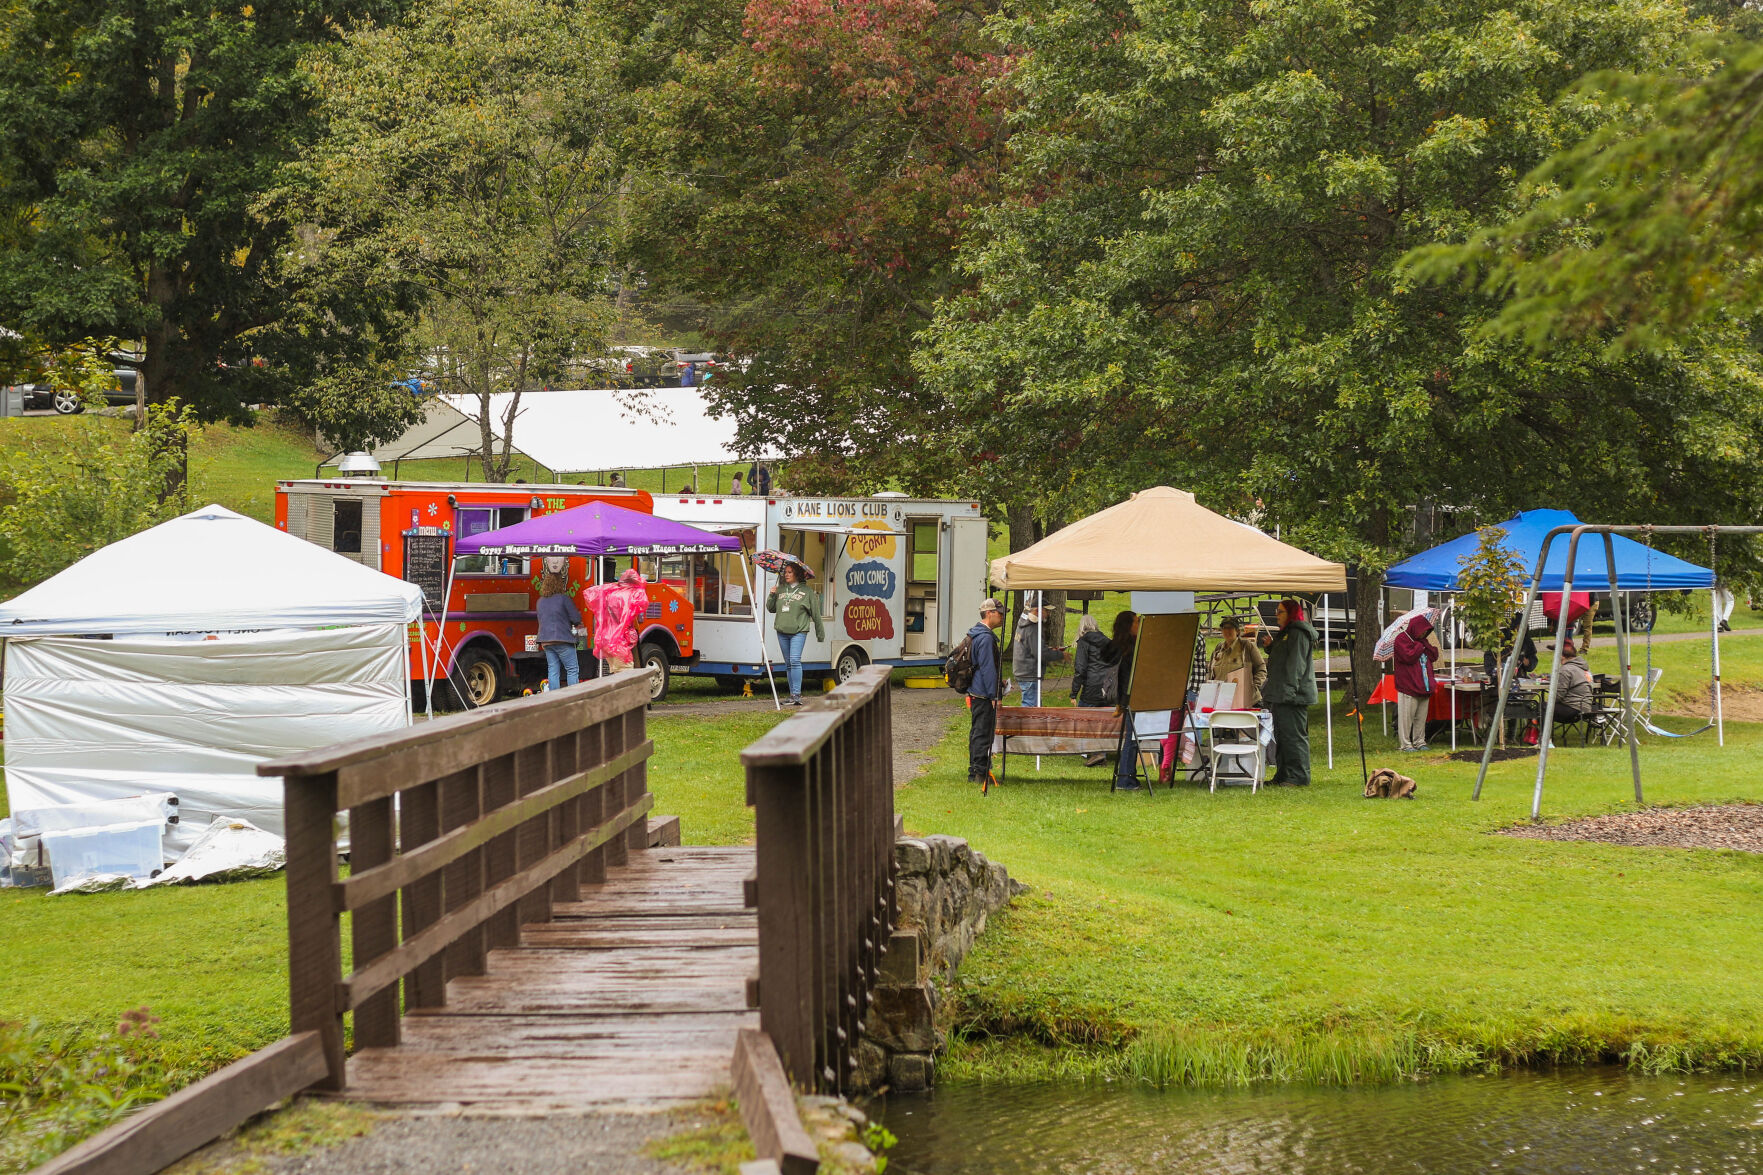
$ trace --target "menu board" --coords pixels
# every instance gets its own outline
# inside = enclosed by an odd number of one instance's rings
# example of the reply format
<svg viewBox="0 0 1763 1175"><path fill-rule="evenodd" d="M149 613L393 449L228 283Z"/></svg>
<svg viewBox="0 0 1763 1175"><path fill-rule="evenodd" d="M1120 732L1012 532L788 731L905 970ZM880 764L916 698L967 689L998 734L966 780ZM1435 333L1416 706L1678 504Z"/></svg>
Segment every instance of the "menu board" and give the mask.
<svg viewBox="0 0 1763 1175"><path fill-rule="evenodd" d="M421 531L406 531L403 535L403 579L420 587L425 597L425 612L434 613L444 612L444 598L449 560L450 537L446 532L435 530L428 533Z"/></svg>

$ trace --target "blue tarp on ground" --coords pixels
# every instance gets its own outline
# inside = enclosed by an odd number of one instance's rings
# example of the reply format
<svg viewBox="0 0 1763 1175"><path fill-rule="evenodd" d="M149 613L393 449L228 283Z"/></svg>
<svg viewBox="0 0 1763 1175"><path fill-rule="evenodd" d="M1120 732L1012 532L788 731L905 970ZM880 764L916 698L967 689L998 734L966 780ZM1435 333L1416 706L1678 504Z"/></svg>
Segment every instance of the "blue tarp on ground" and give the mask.
<svg viewBox="0 0 1763 1175"><path fill-rule="evenodd" d="M1713 587L1714 572L1660 551L1622 535L1613 535L1618 591L1670 590ZM1432 591L1458 591L1463 558L1473 555L1478 545L1478 534L1473 532L1414 556L1390 568L1385 578L1388 585ZM1521 561L1525 583L1534 574L1545 536L1554 528L1580 522L1570 511L1541 509L1523 512L1497 525L1507 532L1503 545ZM1610 591L1608 564L1603 535L1587 534L1580 538L1573 578L1574 590ZM1561 535L1553 542L1541 586L1542 591L1562 591L1570 535Z"/></svg>

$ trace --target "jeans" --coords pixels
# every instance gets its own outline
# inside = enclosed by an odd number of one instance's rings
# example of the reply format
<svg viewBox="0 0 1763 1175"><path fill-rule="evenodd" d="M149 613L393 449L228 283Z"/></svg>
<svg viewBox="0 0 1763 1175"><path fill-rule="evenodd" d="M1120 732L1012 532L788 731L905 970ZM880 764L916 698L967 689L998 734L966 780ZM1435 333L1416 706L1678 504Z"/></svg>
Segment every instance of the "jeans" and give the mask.
<svg viewBox="0 0 1763 1175"><path fill-rule="evenodd" d="M990 774L992 751L996 727L996 703L994 699L970 695L968 699L971 719L969 746L970 755L968 776L969 782L984 782Z"/></svg>
<svg viewBox="0 0 1763 1175"><path fill-rule="evenodd" d="M778 633L778 640L785 662L789 696L793 698L800 697L802 685L802 655L805 649L807 633L804 631L792 634Z"/></svg>
<svg viewBox="0 0 1763 1175"><path fill-rule="evenodd" d="M1041 688L1042 682L1037 679L1025 679L1020 683L1021 693L1021 705L1025 707L1036 707L1040 706Z"/></svg>
<svg viewBox="0 0 1763 1175"><path fill-rule="evenodd" d="M1124 717L1127 733L1121 747L1114 784L1115 788L1121 790L1133 790L1140 787L1137 773L1138 745L1132 729L1133 716L1129 711Z"/></svg>
<svg viewBox="0 0 1763 1175"><path fill-rule="evenodd" d="M579 662L576 646L566 644L547 644L543 646L546 657L549 689L554 690L561 689L565 684L575 686L579 681Z"/></svg>

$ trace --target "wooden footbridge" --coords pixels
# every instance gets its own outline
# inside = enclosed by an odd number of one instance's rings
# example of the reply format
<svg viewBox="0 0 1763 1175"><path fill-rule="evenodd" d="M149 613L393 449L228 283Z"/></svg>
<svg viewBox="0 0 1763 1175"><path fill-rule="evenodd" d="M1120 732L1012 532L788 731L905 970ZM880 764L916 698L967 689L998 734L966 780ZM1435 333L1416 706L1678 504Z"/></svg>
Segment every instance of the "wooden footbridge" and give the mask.
<svg viewBox="0 0 1763 1175"><path fill-rule="evenodd" d="M797 1120L792 1090L846 1091L872 983L894 919L891 719L886 669L870 669L777 727L742 754L758 831L756 848L681 847L678 821L654 817L647 784L646 677L638 671L262 766L285 781L291 1036L120 1123L39 1170L124 1175L156 1171L289 1095L309 1090L373 1103L529 1113L663 1107L735 1087L758 1152L791 1173L815 1169L814 1150ZM349 870L339 867L339 837L346 826Z"/></svg>

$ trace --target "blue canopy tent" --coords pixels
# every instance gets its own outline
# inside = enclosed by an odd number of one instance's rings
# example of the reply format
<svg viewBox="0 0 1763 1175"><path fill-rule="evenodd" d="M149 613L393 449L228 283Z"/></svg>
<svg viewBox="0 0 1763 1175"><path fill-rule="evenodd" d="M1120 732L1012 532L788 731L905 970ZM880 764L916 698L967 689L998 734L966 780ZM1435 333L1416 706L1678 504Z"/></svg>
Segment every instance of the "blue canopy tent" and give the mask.
<svg viewBox="0 0 1763 1175"><path fill-rule="evenodd" d="M1629 592L1713 588L1715 580L1714 572L1620 535L1614 535L1617 582L1613 590ZM1478 532L1471 532L1392 566L1385 576L1387 585L1431 591L1452 592L1460 590L1459 579L1465 558L1473 555L1479 541ZM1580 520L1569 511L1542 509L1523 512L1497 525L1507 533L1502 545L1520 561L1528 574L1533 573L1546 535L1554 528L1579 524ZM1589 591L1612 591L1605 552L1601 543L1580 545L1572 578L1575 589ZM1539 589L1544 592L1561 592L1566 569L1567 543L1554 543Z"/></svg>
<svg viewBox="0 0 1763 1175"><path fill-rule="evenodd" d="M1715 572L1614 533L1615 581L1613 586L1604 542L1581 544L1575 555L1571 586L1580 591L1645 592L1715 587ZM1384 578L1388 586L1447 593L1460 591L1463 561L1473 556L1479 543L1479 532L1473 531L1392 566ZM1502 545L1526 569L1526 580L1534 575L1546 536L1556 528L1578 525L1580 521L1570 510L1538 509L1521 513L1496 525L1507 533ZM1568 542L1553 543L1537 591L1561 593L1566 580ZM1452 747L1456 746L1455 697L1453 693ZM1714 724L1719 725L1719 699L1716 693ZM1455 671L1455 643L1450 651L1453 676ZM1718 667L1718 635L1716 630L1714 656Z"/></svg>

